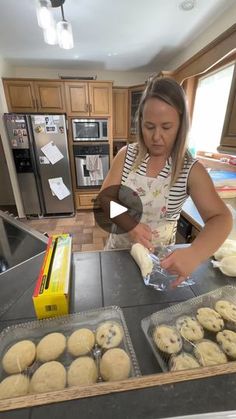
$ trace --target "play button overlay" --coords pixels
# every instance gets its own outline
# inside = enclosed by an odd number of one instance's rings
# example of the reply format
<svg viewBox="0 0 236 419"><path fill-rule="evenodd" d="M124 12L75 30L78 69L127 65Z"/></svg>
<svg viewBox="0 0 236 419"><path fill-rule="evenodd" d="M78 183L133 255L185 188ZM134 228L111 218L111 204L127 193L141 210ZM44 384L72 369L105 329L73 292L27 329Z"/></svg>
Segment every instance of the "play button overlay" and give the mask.
<svg viewBox="0 0 236 419"><path fill-rule="evenodd" d="M110 219L112 219L128 211L128 208L124 207L124 206L117 203L118 202L110 201Z"/></svg>
<svg viewBox="0 0 236 419"><path fill-rule="evenodd" d="M96 223L100 228L109 233L122 234L130 231L140 222L142 215L143 208L142 206L142 202L139 195L142 192L138 186L136 190L123 185L113 185L100 192L94 204L94 215ZM121 226L119 225L119 221L125 222L125 224Z"/></svg>

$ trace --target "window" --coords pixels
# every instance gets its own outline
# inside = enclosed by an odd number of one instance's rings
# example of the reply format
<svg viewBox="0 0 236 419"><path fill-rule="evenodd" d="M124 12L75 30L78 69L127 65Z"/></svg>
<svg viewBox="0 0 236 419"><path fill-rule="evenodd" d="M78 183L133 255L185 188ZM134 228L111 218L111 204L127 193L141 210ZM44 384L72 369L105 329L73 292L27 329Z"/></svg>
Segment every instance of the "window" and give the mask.
<svg viewBox="0 0 236 419"><path fill-rule="evenodd" d="M224 68L199 79L196 94L191 128L189 138L189 149L194 154L200 150L210 152L216 152L220 142L224 121L227 105L234 68L234 63Z"/></svg>

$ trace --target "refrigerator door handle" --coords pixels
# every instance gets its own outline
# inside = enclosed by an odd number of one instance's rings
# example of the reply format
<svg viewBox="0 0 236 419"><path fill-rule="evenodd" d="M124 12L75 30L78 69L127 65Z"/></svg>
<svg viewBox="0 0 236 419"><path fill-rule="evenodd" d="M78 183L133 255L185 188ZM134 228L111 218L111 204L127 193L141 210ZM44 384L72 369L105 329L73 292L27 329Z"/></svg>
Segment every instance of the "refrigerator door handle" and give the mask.
<svg viewBox="0 0 236 419"><path fill-rule="evenodd" d="M42 212L45 213L46 209L43 196L38 167L35 150L34 141L33 130L31 122L31 117L28 115L26 115L26 123L28 135L30 151L31 154L32 164L33 169L36 181L37 189L39 197L41 209Z"/></svg>

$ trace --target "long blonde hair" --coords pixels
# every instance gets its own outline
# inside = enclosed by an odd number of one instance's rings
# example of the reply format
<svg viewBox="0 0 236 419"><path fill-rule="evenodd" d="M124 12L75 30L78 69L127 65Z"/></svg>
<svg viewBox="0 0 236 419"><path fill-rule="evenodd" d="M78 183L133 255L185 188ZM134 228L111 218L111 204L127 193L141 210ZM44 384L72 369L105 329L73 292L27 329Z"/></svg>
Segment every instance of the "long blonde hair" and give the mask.
<svg viewBox="0 0 236 419"><path fill-rule="evenodd" d="M189 161L191 158L191 154L187 150L187 136L189 128L189 117L184 90L174 79L168 78L161 78L155 75L148 83L142 96L137 113L138 135L137 141L138 147L137 156L134 163L133 169L136 170L144 158L147 152L147 149L145 145L142 130L142 122L144 105L149 98L156 98L162 100L176 109L179 114L180 120L180 124L175 142L171 153L172 161L171 184L172 186L177 179L183 166L185 155Z"/></svg>

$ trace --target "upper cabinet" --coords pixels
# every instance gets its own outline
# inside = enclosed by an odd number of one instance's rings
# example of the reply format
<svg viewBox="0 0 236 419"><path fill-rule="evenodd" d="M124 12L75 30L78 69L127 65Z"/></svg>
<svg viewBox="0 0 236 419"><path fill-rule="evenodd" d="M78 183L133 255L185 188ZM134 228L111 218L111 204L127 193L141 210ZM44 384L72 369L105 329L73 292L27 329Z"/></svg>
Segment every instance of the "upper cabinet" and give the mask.
<svg viewBox="0 0 236 419"><path fill-rule="evenodd" d="M135 136L137 133L137 126L136 122L137 112L141 97L145 87L146 86L143 85L139 86L133 87L129 89L129 134L131 138Z"/></svg>
<svg viewBox="0 0 236 419"><path fill-rule="evenodd" d="M236 149L236 64L235 66L231 86L227 107L222 134L220 147L218 148L219 150L223 149L232 148Z"/></svg>
<svg viewBox="0 0 236 419"><path fill-rule="evenodd" d="M47 81L20 79L3 79L3 83L8 107L9 112L26 113L35 113L39 112L48 113L65 113L64 86L63 82L53 81Z"/></svg>
<svg viewBox="0 0 236 419"><path fill-rule="evenodd" d="M127 139L128 137L128 88L113 88L112 95L113 93L113 138L116 139Z"/></svg>
<svg viewBox="0 0 236 419"><path fill-rule="evenodd" d="M103 117L112 115L112 82L65 82L67 112L68 116L99 116Z"/></svg>
<svg viewBox="0 0 236 419"><path fill-rule="evenodd" d="M37 108L39 112L62 113L66 112L64 94L64 82L35 81L34 83L36 98Z"/></svg>
<svg viewBox="0 0 236 419"><path fill-rule="evenodd" d="M32 81L14 80L3 80L4 89L9 112L36 112L36 102L34 90L34 86Z"/></svg>

